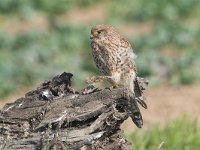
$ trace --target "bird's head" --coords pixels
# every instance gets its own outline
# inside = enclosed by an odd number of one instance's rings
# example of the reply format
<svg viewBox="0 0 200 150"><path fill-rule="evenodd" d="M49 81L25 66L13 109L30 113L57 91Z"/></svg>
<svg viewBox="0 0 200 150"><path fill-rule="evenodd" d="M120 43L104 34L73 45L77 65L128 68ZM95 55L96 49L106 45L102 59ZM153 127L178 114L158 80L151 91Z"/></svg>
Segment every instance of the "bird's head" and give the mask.
<svg viewBox="0 0 200 150"><path fill-rule="evenodd" d="M117 32L113 26L109 25L96 25L98 26L94 26L91 30L90 40L91 38L91 40L98 43L101 42L111 41L114 42L118 39L120 38L120 36Z"/></svg>

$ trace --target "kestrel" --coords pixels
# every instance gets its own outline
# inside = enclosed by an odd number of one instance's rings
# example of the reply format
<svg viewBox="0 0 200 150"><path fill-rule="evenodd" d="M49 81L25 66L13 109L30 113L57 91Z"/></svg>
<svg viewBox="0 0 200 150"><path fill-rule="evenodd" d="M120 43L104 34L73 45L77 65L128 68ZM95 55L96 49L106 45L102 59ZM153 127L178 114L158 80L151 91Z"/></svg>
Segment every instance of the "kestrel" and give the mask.
<svg viewBox="0 0 200 150"><path fill-rule="evenodd" d="M95 82L103 79L109 81L112 85L114 87L118 87L120 86L127 87L129 92L128 93L132 98L132 102L134 106L134 112L132 117L131 115L131 117L133 121L137 126L141 128L143 124L143 122L141 114L136 101L135 99L134 88L138 86L136 74L136 66L134 61L135 57L135 55L132 48L130 43L122 37L120 35L113 26L107 25L97 25L91 29L91 34L90 38L91 40L92 54L93 54L94 61L97 67L104 76L94 77L91 79Z"/></svg>

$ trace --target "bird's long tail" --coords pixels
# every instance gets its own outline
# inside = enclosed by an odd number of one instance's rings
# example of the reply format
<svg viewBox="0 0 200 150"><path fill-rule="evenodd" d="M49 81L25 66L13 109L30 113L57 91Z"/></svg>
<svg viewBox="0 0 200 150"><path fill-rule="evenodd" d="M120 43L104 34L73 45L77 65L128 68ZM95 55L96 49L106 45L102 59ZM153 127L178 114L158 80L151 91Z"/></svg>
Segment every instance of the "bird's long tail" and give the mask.
<svg viewBox="0 0 200 150"><path fill-rule="evenodd" d="M138 128L142 128L143 124L143 121L141 113L136 100L134 96L132 98L131 96L130 103L131 111L131 115L130 116L132 120Z"/></svg>
<svg viewBox="0 0 200 150"><path fill-rule="evenodd" d="M136 125L139 129L140 128L143 126L143 121L142 116L140 110L138 106L138 103L143 107L146 109L147 109L147 105L144 100L145 100L142 96L142 89L141 89L138 81L138 77L137 76L134 82L134 93L131 97L130 101L131 111L131 116L132 120Z"/></svg>

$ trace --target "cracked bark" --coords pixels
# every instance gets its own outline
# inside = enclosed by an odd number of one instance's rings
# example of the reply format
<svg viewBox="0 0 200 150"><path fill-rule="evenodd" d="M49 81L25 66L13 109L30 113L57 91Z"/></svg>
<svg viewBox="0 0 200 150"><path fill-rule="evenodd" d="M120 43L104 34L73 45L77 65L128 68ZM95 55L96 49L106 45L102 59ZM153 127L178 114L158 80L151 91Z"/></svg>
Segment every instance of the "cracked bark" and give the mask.
<svg viewBox="0 0 200 150"><path fill-rule="evenodd" d="M127 89L124 88L96 90L87 94L82 94L85 92L76 92L71 87L71 80L72 74L63 72L61 75L56 76L51 80L43 83L35 90L26 93L24 97L17 99L14 103L6 104L0 112L0 149L9 149L11 150L18 149L25 150L38 149L50 150L48 149L79 150L95 149L98 150L127 150L131 149L131 144L123 137L123 133L120 129L120 125L130 116L130 112L126 111L129 105L126 98ZM146 80L138 78L140 88L144 90ZM137 91L141 95L141 91Z"/></svg>

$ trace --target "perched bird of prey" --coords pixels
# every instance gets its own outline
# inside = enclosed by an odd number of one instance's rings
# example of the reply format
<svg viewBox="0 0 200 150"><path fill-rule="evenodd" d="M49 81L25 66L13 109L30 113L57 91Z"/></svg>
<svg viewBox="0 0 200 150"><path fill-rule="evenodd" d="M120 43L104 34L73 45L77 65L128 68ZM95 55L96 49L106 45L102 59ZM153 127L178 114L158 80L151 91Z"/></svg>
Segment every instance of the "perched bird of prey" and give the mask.
<svg viewBox="0 0 200 150"><path fill-rule="evenodd" d="M137 126L141 128L143 124L143 122L141 114L136 101L135 98L135 94L134 89L139 87L137 86L139 86L137 82L136 71L136 66L134 61L135 55L131 46L129 42L122 37L120 35L113 26L107 25L97 25L91 29L91 35L90 37L93 57L96 65L100 71L104 76L94 77L91 78L91 81L95 82L99 82L101 80L105 80L109 81L112 85L113 87L117 87L121 86L129 88L128 89L128 94L132 99L132 103L134 111L133 116L131 116L131 117L133 121Z"/></svg>

